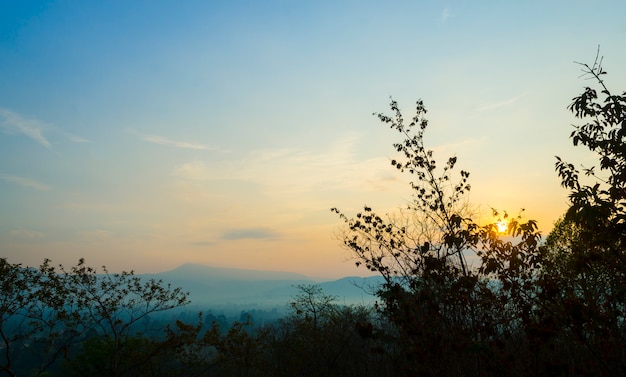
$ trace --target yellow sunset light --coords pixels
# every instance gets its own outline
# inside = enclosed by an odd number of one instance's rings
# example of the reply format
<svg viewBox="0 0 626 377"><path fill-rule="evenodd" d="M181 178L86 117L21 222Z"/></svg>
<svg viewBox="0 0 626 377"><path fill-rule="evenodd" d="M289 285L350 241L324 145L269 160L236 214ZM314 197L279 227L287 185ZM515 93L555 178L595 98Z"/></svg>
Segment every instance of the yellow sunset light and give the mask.
<svg viewBox="0 0 626 377"><path fill-rule="evenodd" d="M501 220L495 223L499 233L506 233L508 229L508 222L505 220Z"/></svg>

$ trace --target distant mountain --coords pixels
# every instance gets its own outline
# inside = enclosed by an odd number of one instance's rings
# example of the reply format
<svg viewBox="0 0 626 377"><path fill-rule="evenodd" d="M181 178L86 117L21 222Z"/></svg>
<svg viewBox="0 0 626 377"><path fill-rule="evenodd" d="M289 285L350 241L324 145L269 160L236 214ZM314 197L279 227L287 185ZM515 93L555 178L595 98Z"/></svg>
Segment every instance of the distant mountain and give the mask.
<svg viewBox="0 0 626 377"><path fill-rule="evenodd" d="M234 280L245 281L268 280L310 280L307 276L295 273L276 271L270 271L228 268L221 268L189 263L181 266L173 270L158 274L170 278L182 279L205 280Z"/></svg>
<svg viewBox="0 0 626 377"><path fill-rule="evenodd" d="M193 305L215 307L233 305L251 307L265 307L286 306L289 302L298 292L297 285L304 284L318 284L323 289L325 294L337 296L337 303L350 304L368 304L373 302L374 298L370 293L374 292L376 287L382 283L382 278L378 277L363 278L359 277L348 277L333 281L317 282L303 275L289 272L252 270L228 268L219 268L195 264L185 264L173 270L161 273L140 275L146 278L161 279L175 287L181 287L184 291L188 291Z"/></svg>
<svg viewBox="0 0 626 377"><path fill-rule="evenodd" d="M375 294L380 285L384 283L384 279L380 276L375 276L371 277L345 277L338 280L324 282L319 284L326 294L332 295L337 297L338 303L355 304L367 304L372 303L375 299Z"/></svg>

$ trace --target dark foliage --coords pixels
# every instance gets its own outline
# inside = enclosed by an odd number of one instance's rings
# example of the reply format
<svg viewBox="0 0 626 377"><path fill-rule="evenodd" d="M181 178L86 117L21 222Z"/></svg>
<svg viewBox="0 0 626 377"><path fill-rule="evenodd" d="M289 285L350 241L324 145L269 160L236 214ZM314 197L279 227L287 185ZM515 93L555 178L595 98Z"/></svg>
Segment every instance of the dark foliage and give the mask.
<svg viewBox="0 0 626 377"><path fill-rule="evenodd" d="M625 252L626 156L626 96L611 95L602 78L601 58L591 66L581 64L584 73L600 85L601 101L595 89L587 87L582 95L574 98L568 110L587 123L576 127L571 136L574 146L584 146L599 157L599 167L582 168L587 180L583 180L575 166L557 157L556 170L570 194L571 207L543 245L535 222L508 218L508 232L499 235L496 224L478 226L463 196L471 189L466 170L452 175L458 158L451 156L439 170L431 150L424 148L424 132L428 126L422 101L417 101L415 117L406 125L396 102L391 100L392 115L376 114L381 121L400 133L405 140L393 146L400 156L390 161L393 167L412 176L413 202L398 215L379 216L369 205L352 219L333 207L345 224L343 243L356 259L356 263L381 274L387 282L379 292L381 313L396 327L406 375L461 376L621 375L626 373L625 340L626 256ZM473 269L467 262L468 258L480 261Z"/></svg>

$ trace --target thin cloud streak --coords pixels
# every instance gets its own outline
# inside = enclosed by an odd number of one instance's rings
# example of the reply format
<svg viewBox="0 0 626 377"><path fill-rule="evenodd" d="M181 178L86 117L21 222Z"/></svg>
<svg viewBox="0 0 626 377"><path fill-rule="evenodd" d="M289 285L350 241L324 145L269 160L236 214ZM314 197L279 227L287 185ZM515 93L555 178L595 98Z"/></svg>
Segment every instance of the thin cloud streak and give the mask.
<svg viewBox="0 0 626 377"><path fill-rule="evenodd" d="M348 135L332 145L325 152L315 152L299 149L277 149L255 150L250 152L237 161L214 163L209 164L201 160L192 161L175 166L172 175L189 181L204 182L223 180L238 180L254 182L264 188L265 193L277 195L347 189L368 189L381 190L380 182L374 187L367 182L380 181L381 176L387 173L389 163L386 157L359 161L352 151L356 142L354 135Z"/></svg>
<svg viewBox="0 0 626 377"><path fill-rule="evenodd" d="M452 16L451 12L450 11L449 7L445 7L442 13L441 20L441 22L444 22Z"/></svg>
<svg viewBox="0 0 626 377"><path fill-rule="evenodd" d="M36 120L29 120L10 110L4 108L0 108L0 126L6 133L13 134L17 133L22 134L28 137L47 148L51 147L50 143L42 133L43 124Z"/></svg>
<svg viewBox="0 0 626 377"><path fill-rule="evenodd" d="M113 236L113 232L107 230L99 229L95 229L97 230L86 231L79 233L82 237L90 239L96 239L98 240L111 238Z"/></svg>
<svg viewBox="0 0 626 377"><path fill-rule="evenodd" d="M141 135L142 139L145 141L156 144L176 147L179 148L199 150L217 150L217 148L213 148L203 144L193 143L183 141L179 141L168 139L168 138L156 135Z"/></svg>
<svg viewBox="0 0 626 377"><path fill-rule="evenodd" d="M10 231L11 236L22 238L33 239L37 239L42 238L44 237L44 233L32 230L19 228L21 229L14 229Z"/></svg>
<svg viewBox="0 0 626 377"><path fill-rule="evenodd" d="M513 104L523 97L525 96L525 94L521 94L519 95L502 101L489 103L482 106L477 109L478 112L482 112L492 110L503 107Z"/></svg>
<svg viewBox="0 0 626 377"><path fill-rule="evenodd" d="M20 186L30 188L41 191L46 191L51 189L51 187L38 181L23 177L15 176L10 175L0 174L0 178L8 182L16 184Z"/></svg>
<svg viewBox="0 0 626 377"><path fill-rule="evenodd" d="M70 141L77 143L90 143L91 141L89 140L76 135L70 134L68 134L68 137Z"/></svg>
<svg viewBox="0 0 626 377"><path fill-rule="evenodd" d="M215 244L215 242L205 241L195 241L197 242L192 242L191 245L201 247L205 247L214 246Z"/></svg>
<svg viewBox="0 0 626 377"><path fill-rule="evenodd" d="M226 240L232 240L255 239L274 239L278 237L277 233L269 229L265 228L243 228L241 229L232 229L226 232L222 235L221 239Z"/></svg>

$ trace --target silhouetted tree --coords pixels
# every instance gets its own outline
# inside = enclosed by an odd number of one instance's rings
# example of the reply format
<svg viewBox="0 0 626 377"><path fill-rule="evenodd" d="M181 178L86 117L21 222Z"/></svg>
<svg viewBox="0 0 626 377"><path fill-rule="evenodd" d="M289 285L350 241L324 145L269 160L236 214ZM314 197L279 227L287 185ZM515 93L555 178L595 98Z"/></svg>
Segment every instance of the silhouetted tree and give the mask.
<svg viewBox="0 0 626 377"><path fill-rule="evenodd" d="M144 281L130 272L111 274L103 267L103 274L99 274L81 259L77 265L68 270L61 266L55 267L47 260L37 269L11 264L5 259L0 259L0 337L2 344L0 371L12 376L16 375L14 365L28 360L28 373L40 375L62 360L70 366L78 355L98 351L100 365L94 365L86 375L97 373L108 376L133 375L132 369L144 360L139 357L128 358L130 354L137 356L142 348L147 348L150 343L141 336L140 329L145 330L149 315L188 304L187 295L179 288L172 288L161 281L151 280ZM83 361L81 368L90 369Z"/></svg>
<svg viewBox="0 0 626 377"><path fill-rule="evenodd" d="M480 227L474 220L466 196L470 189L468 172L462 170L454 175L457 157L449 157L443 167L438 167L433 152L425 147L424 136L428 123L425 117L426 111L422 101L417 101L415 117L406 125L397 103L393 99L389 105L394 115L374 114L383 122L400 133L404 140L393 145L400 157L391 160L391 164L400 171L411 175L412 202L398 215L380 216L368 205L352 219L333 207L345 224L344 244L357 259L356 263L381 274L386 281L379 293L382 311L399 328L406 355L406 374L439 375L455 375L477 372L483 367L485 355L482 351L499 337L505 336L513 321L527 303L528 298L521 294L522 284L532 278L533 272L539 265L534 253L540 239L534 220L523 223L517 218L509 218L508 233L514 239L507 241L501 240L496 223ZM471 268L467 260L469 255L482 263L478 268ZM501 300L509 301L506 308L493 308ZM498 290L493 289L493 279L499 280Z"/></svg>
<svg viewBox="0 0 626 377"><path fill-rule="evenodd" d="M68 270L61 266L60 270L64 277L63 286L70 300L64 304L74 306L74 312L80 314L84 330L108 347L107 356L104 366L95 369L102 375L113 376L134 375L133 369L142 358L138 357L129 360L127 356L137 349L138 341L136 337L139 333L141 323L152 314L168 310L185 305L189 302L186 293L179 288L174 288L158 279L143 280L132 272L109 273L106 267L102 267L102 275L96 269L86 266L82 258L77 265Z"/></svg>
<svg viewBox="0 0 626 377"><path fill-rule="evenodd" d="M564 217L558 222L548 238L544 250L547 262L540 281L547 314L561 331L561 336L571 343L568 354L576 368L604 375L620 375L626 373L626 278L626 94L612 95L603 80L605 73L599 51L592 65L579 63L585 77L593 80L598 88L586 87L582 94L574 98L568 109L584 123L575 127L570 136L574 145L584 147L595 154L599 165L578 168L558 157L555 166L563 186L569 190L570 207Z"/></svg>
<svg viewBox="0 0 626 377"><path fill-rule="evenodd" d="M0 338L2 342L2 350L0 370L9 375L16 375L15 365L19 366L22 373L26 370L33 375L40 375L50 368L60 358L66 358L71 347L80 340L82 333L77 329L83 324L80 316L71 305L71 295L67 290L62 276L46 259L38 269L10 263L4 258L0 258Z"/></svg>

